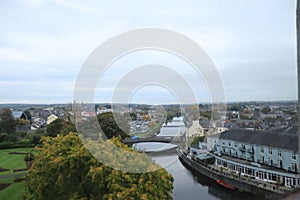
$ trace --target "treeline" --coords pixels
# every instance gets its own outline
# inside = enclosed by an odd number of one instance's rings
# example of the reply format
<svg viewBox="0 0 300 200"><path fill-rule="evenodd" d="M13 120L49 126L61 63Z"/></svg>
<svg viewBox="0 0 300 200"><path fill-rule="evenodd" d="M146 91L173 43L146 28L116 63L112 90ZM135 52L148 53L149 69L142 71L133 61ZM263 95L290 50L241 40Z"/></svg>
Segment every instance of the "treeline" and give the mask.
<svg viewBox="0 0 300 200"><path fill-rule="evenodd" d="M46 136L54 137L59 134L62 135L66 135L70 132L77 132L75 125L71 121L60 118L55 120L46 127L33 132L16 131L16 126L21 123L29 123L21 119L15 120L10 109L2 109L0 113L0 149L12 148L19 147L30 147L41 144L41 137ZM104 134L109 138L120 135L123 138L128 137L129 126L127 122L123 120L122 116L119 116L120 121L122 126L122 129L118 126L114 119L113 113L109 112L110 113L104 113L97 116L98 123L99 123Z"/></svg>

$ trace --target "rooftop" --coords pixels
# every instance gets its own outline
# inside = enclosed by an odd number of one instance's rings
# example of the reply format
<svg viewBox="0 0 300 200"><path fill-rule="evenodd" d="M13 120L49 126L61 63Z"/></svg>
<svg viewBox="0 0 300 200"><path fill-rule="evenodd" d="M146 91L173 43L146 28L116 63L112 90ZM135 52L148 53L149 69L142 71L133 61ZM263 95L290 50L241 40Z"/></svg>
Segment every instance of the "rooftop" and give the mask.
<svg viewBox="0 0 300 200"><path fill-rule="evenodd" d="M289 128L291 129L286 129L274 131L249 130L241 129L232 129L221 133L220 138L220 139L224 139L242 142L245 143L264 146L268 146L276 148L284 149L289 150L294 152L298 152L298 138L297 134L293 133L297 130L294 128Z"/></svg>

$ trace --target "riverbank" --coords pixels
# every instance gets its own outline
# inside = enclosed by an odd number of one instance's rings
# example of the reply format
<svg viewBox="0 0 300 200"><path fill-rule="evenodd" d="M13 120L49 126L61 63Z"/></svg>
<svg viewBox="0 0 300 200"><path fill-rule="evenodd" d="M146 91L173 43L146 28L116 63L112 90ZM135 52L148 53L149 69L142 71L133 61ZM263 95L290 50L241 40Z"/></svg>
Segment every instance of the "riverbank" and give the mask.
<svg viewBox="0 0 300 200"><path fill-rule="evenodd" d="M236 191L232 191L225 188L219 185L214 181L201 174L194 170L187 167L179 160L177 152L174 153L151 155L151 158L158 164L164 167L167 171L173 175L174 179L174 183L173 196L174 200L180 200L184 199L195 200L199 200L199 196L201 199L216 200L241 200L239 199L248 200L252 200L254 199L263 200L263 198L260 198L253 194Z"/></svg>

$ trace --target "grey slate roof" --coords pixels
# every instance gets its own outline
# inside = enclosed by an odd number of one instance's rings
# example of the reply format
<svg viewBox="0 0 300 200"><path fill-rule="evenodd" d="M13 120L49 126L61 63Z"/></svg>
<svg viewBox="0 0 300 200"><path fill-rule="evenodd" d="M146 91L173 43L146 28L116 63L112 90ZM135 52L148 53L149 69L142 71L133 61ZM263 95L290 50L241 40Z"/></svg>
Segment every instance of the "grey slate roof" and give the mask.
<svg viewBox="0 0 300 200"><path fill-rule="evenodd" d="M284 149L289 150L294 152L298 152L298 138L297 134L286 133L279 131L271 131L273 132L267 131L252 130L238 129L232 129L221 133L220 139L222 139L230 140L256 145L267 146L275 148Z"/></svg>
<svg viewBox="0 0 300 200"><path fill-rule="evenodd" d="M208 120L199 120L199 124L204 128L209 128L210 126L210 121Z"/></svg>
<svg viewBox="0 0 300 200"><path fill-rule="evenodd" d="M23 112L21 111L12 111L12 114L15 119L17 119L21 118L21 117L23 114Z"/></svg>

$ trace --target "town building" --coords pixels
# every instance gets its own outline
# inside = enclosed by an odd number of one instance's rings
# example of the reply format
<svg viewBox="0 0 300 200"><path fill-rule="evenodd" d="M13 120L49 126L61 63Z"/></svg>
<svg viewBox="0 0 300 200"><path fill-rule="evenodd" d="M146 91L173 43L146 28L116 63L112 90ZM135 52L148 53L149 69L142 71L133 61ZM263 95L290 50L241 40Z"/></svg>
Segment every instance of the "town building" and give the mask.
<svg viewBox="0 0 300 200"><path fill-rule="evenodd" d="M255 130L235 129L229 130L213 136L209 136L207 140L207 147L215 158L215 165L223 168L229 171L240 175L249 177L266 182L287 187L300 187L299 165L298 167L299 160L298 145L297 127L286 127L286 128L273 131L263 131Z"/></svg>

